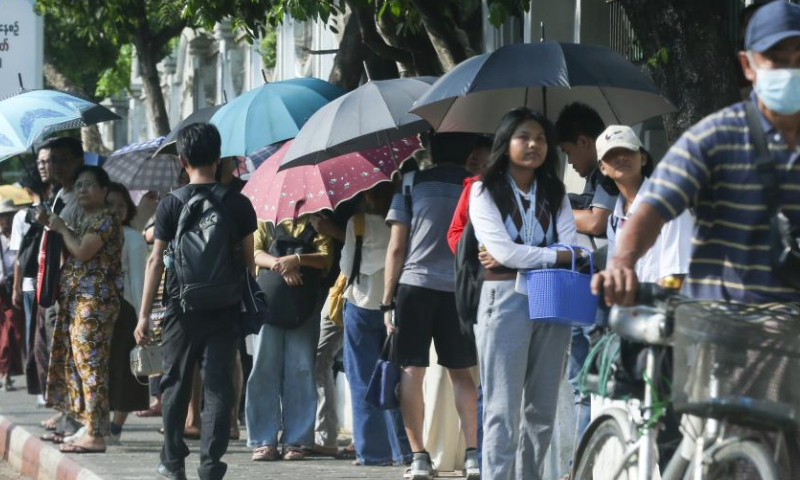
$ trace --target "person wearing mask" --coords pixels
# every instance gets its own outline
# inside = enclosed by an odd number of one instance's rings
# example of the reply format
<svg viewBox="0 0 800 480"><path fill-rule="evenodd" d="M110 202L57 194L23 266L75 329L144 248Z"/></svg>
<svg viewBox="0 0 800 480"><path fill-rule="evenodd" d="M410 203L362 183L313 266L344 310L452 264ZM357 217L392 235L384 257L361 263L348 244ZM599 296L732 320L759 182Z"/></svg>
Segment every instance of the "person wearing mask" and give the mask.
<svg viewBox="0 0 800 480"><path fill-rule="evenodd" d="M121 227L114 214L106 205L105 200L110 181L105 171L98 167L85 166L78 169L75 182L71 186L84 217L76 230L71 229L64 220L53 212L44 225L63 236L67 259L61 271L59 295L59 310L54 330L47 381L46 400L58 410L80 419L86 428L86 434L72 442L61 445L61 452L76 453L101 453L106 451L105 437L109 434L109 406L108 402L109 358L112 334L120 306L118 293L122 288L122 268L121 264L123 237Z"/></svg>
<svg viewBox="0 0 800 480"><path fill-rule="evenodd" d="M12 303L14 265L16 257L16 250L12 249L11 242L13 219L20 208L14 205L12 200L8 199L0 202L0 390L10 391L15 390L12 376L21 374L23 370L23 341L25 328L24 313Z"/></svg>
<svg viewBox="0 0 800 480"><path fill-rule="evenodd" d="M386 256L383 298L379 308L384 314L384 322L388 334L396 334L396 362L403 367L400 389L400 403L403 420L414 455L412 463L406 474L415 479L432 478L436 473L423 439L423 416L424 410L423 383L429 362L431 342L435 345L439 365L446 368L452 382L456 407L466 441L465 468L467 478L474 479L479 475L476 451L477 441L477 392L471 369L477 362L474 338L462 331L455 306L454 257L447 244L447 232L465 179L470 175L462 166L472 148L472 134L433 134L429 140L430 154L435 167L406 174L394 196L386 220L391 229L390 240Z"/></svg>
<svg viewBox="0 0 800 480"><path fill-rule="evenodd" d="M559 386L564 370L570 332L569 326L530 321L528 313L527 297L514 291L517 270L544 268L571 263L571 252L546 248L553 243L573 244L575 240L575 224L565 188L557 174L558 158L553 127L544 116L523 107L511 111L504 116L495 135L490 168L472 188L469 211L477 239L485 249L480 255L485 270L475 331L483 393L483 454L482 475L493 480L542 479L544 460L553 433Z"/></svg>
<svg viewBox="0 0 800 480"><path fill-rule="evenodd" d="M377 409L366 401L367 388L386 339L386 331L379 307L383 295L385 254L389 243L390 231L384 221L394 189L393 183L382 183L365 192L366 213L360 213L351 218L347 225L340 266L350 285L345 289L344 326L344 357L345 371L350 389L353 415L353 440L355 449L356 465L381 465L404 464L411 461L411 448L408 442L399 410L386 411ZM363 222L364 230L360 246L357 241L355 221Z"/></svg>

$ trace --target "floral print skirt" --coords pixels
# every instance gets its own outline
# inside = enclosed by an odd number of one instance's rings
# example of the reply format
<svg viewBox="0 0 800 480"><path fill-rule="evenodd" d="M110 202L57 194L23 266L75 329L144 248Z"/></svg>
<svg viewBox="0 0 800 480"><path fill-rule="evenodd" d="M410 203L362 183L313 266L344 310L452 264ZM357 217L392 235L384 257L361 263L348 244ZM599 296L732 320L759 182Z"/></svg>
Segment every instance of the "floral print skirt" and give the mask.
<svg viewBox="0 0 800 480"><path fill-rule="evenodd" d="M114 325L120 310L119 297L109 298L62 293L59 303L59 310L55 325L48 369L46 399L49 405L83 422L92 436L107 436L109 432L109 410L108 393L110 348Z"/></svg>

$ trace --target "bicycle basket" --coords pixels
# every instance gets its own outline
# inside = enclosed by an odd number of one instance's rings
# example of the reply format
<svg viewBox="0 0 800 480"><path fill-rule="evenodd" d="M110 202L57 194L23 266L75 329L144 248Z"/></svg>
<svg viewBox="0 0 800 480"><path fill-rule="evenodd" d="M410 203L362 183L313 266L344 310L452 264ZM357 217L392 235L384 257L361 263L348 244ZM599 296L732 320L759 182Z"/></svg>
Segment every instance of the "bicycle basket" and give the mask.
<svg viewBox="0 0 800 480"><path fill-rule="evenodd" d="M568 248L572 253L572 269L565 269L555 268L525 271L526 278L530 319L537 321L570 325L594 325L599 298L590 292L590 283L594 270L592 254L585 247L556 244L548 248ZM590 266L590 274L581 273L576 270L576 254L575 249L582 249L589 252Z"/></svg>
<svg viewBox="0 0 800 480"><path fill-rule="evenodd" d="M793 429L800 426L800 384L797 380L797 374L800 370L800 305L773 304L754 306L699 301L683 303L677 306L675 316L673 401L676 411L712 418L723 418L733 423L759 428Z"/></svg>

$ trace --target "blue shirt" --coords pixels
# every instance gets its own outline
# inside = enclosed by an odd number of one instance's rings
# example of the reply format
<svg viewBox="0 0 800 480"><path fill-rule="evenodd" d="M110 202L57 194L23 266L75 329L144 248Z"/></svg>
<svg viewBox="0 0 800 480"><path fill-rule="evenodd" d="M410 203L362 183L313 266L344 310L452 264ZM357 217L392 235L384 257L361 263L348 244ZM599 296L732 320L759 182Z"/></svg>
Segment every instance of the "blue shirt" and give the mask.
<svg viewBox="0 0 800 480"><path fill-rule="evenodd" d="M416 172L411 193L411 212L402 192L402 184L399 184L386 219L388 224L396 222L409 227L409 234L407 254L400 278L399 283L453 293L455 289L454 256L447 243L447 233L463 188L463 181L471 175L463 167L455 165L440 165L427 170Z"/></svg>
<svg viewBox="0 0 800 480"><path fill-rule="evenodd" d="M688 208L693 208L696 222L692 255L686 287L688 294L695 298L756 303L800 301L800 292L784 283L772 273L769 257L769 215L761 182L755 167L755 160L743 103L737 103L708 116L682 135L658 165L643 200L657 209L665 219L671 220ZM800 166L797 161L800 148L791 149L774 126L760 113L762 124L778 175L782 206L793 224L800 225Z"/></svg>

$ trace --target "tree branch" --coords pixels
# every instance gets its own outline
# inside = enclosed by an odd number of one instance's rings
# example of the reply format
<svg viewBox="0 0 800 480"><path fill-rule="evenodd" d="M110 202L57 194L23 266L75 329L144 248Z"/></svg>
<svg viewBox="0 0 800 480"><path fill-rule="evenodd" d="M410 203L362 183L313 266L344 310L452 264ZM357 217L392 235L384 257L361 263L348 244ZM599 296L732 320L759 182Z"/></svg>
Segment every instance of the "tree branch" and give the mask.
<svg viewBox="0 0 800 480"><path fill-rule="evenodd" d="M442 12L440 8L425 0L409 0L417 9L423 24L438 55L445 71L449 71L459 63L467 58L467 51L466 47L459 39L459 34L458 30L451 20Z"/></svg>
<svg viewBox="0 0 800 480"><path fill-rule="evenodd" d="M160 29L159 31L152 35L152 41L156 46L157 49L159 49L175 37L179 36L187 25L186 20L181 20L178 24L173 25Z"/></svg>
<svg viewBox="0 0 800 480"><path fill-rule="evenodd" d="M358 2L354 0L345 0L350 9L357 17L363 42L377 55L399 63L409 65L413 64L413 56L406 50L394 47L387 44L378 32L374 16L373 8L366 8Z"/></svg>

